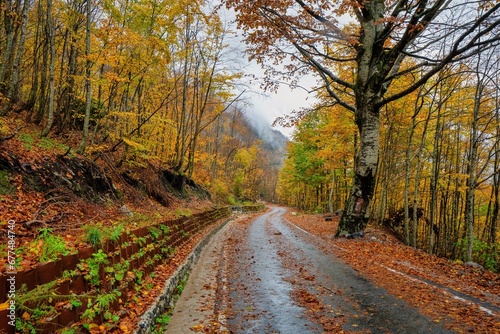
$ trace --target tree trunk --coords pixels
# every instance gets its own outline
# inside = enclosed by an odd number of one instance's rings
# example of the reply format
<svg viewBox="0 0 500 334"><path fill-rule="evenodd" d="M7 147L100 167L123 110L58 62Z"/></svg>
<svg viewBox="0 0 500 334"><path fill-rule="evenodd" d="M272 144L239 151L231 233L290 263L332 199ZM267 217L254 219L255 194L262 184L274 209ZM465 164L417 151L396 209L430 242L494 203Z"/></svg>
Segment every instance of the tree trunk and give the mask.
<svg viewBox="0 0 500 334"><path fill-rule="evenodd" d="M332 175L331 188L329 192L328 203L329 212L332 216L334 211L333 204L333 198L336 181L335 173L336 173L335 169L334 168Z"/></svg>
<svg viewBox="0 0 500 334"><path fill-rule="evenodd" d="M406 245L410 245L410 226L409 219L410 221L409 200L409 186L410 180L411 156L411 149L413 141L413 138L416 126L416 115L413 116L412 122L408 144L405 155L405 172L404 195L404 219L405 241ZM413 211L417 211L417 207L413 206Z"/></svg>
<svg viewBox="0 0 500 334"><path fill-rule="evenodd" d="M476 88L474 108L471 130L471 134L469 142L469 150L467 168L468 166L468 173L466 197L466 206L465 215L467 231L467 238L466 261L472 261L472 256L474 237L474 209L476 181L476 172L478 149L478 126L479 112L483 88L483 85L479 76L479 68L478 71L478 82Z"/></svg>
<svg viewBox="0 0 500 334"><path fill-rule="evenodd" d="M5 104L0 114L5 116L13 104L17 102L19 98L19 75L22 58L24 51L25 42L27 31L28 17L28 13L30 6L30 2L26 0L23 4L21 30L20 40L17 52L15 56L12 73L12 78L10 83L8 92L7 96L8 100Z"/></svg>
<svg viewBox="0 0 500 334"><path fill-rule="evenodd" d="M14 4L10 1L2 2L4 9L4 14L3 21L5 29L6 34L5 39L5 44L4 46L2 63L0 65L0 91L5 91L5 84L8 65L10 64L11 55L13 51L15 23L12 18L15 17Z"/></svg>
<svg viewBox="0 0 500 334"><path fill-rule="evenodd" d="M50 131L54 122L54 104L55 84L54 80L55 70L55 30L54 23L52 19L52 0L47 0L47 24L46 28L49 41L50 60L49 69L49 85L48 106L47 121L45 126L41 134L42 137L46 137Z"/></svg>
<svg viewBox="0 0 500 334"><path fill-rule="evenodd" d="M345 236L357 232L363 231L368 223L368 207L373 197L378 163L380 127L379 118L379 113L372 102L360 108L356 112L356 121L360 135L360 146L355 158L354 179L349 200L343 213L335 236Z"/></svg>
<svg viewBox="0 0 500 334"><path fill-rule="evenodd" d="M87 145L88 136L89 130L89 124L91 109L92 98L91 83L91 62L90 58L91 44L91 8L92 8L90 0L87 0L87 4L86 9L87 9L86 18L86 59L87 57L86 66L86 80L85 84L86 92L86 104L84 121L82 139L78 149L78 153L83 154Z"/></svg>

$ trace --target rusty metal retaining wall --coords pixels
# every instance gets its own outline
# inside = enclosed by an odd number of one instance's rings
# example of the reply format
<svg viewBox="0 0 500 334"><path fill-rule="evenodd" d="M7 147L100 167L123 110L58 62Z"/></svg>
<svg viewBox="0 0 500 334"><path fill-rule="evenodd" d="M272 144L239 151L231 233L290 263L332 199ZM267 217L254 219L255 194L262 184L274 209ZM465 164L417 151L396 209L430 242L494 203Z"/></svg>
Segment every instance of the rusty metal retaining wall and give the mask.
<svg viewBox="0 0 500 334"><path fill-rule="evenodd" d="M171 250L184 244L198 231L230 215L230 207L222 207L194 215L139 228L122 234L117 242L107 241L102 248L97 249L91 246L79 249L77 253L61 257L59 260L39 264L33 268L17 272L15 279L16 292L20 290L23 284L28 292L40 285L48 283L61 278L64 271L71 271L77 268L78 263L87 260L100 250L107 255L108 267L129 260L131 271L135 269L140 270L146 275L153 271L155 266L169 260L173 255ZM43 325L39 333L52 333L55 329L63 327L78 320L81 314L85 311L86 306L84 302L79 308L63 309L58 316ZM68 279L61 280L57 288L57 292L62 295L80 295L96 288L91 286L85 279L83 275L77 275ZM105 274L104 265L101 265L100 272L101 281L99 288L102 294L116 289L122 292L122 296L126 296L127 291L134 288L134 279L116 282L112 284L105 281ZM4 273L0 275L0 304L6 302L10 276ZM12 326L8 326L4 321L0 321L0 333L14 333ZM0 310L0 319L7 319L8 310ZM111 306L111 310L117 310L122 306L117 303ZM127 299L122 297L123 303Z"/></svg>

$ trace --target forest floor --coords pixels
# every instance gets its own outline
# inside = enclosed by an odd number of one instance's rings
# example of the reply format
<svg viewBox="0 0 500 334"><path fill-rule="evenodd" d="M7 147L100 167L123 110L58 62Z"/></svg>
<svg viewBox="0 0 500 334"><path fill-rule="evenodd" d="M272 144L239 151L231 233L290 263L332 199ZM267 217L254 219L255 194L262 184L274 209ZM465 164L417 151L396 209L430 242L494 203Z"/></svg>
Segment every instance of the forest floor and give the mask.
<svg viewBox="0 0 500 334"><path fill-rule="evenodd" d="M265 214L241 217L227 226L218 236L219 240L209 251L211 260L198 263L212 276L211 284L199 283L207 278L207 272L198 283L195 278L190 279L171 320L176 333L202 332L211 333L355 333L417 333L421 332L444 333L500 333L500 275L441 259L403 245L389 234L374 227L368 228L366 236L356 239L333 238L338 221L325 221L323 215L298 214L278 208L273 208ZM192 316L192 310L202 311Z"/></svg>

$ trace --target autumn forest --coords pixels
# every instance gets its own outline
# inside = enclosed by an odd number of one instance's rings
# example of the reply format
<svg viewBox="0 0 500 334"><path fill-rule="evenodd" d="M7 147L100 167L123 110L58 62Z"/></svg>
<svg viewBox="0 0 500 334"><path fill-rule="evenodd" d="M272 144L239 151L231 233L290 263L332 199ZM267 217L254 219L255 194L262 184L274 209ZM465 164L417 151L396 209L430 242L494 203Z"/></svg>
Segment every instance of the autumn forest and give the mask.
<svg viewBox="0 0 500 334"><path fill-rule="evenodd" d="M16 118L39 127L39 138L56 138L67 143L72 151L96 161L102 152L120 152L120 164L143 167L151 163L187 176L210 191L215 202L232 205L262 200L278 202L308 212L342 215L348 232L356 232L369 223L390 229L403 243L449 259L476 262L496 272L500 264L499 216L500 212L500 92L499 5L497 1L477 1L462 9L458 1L384 1L319 1L263 1L227 0L222 4L199 0L35 1L5 0L1 2L0 49L0 138L6 139L13 131L4 125L5 120ZM309 89L316 102L306 108L292 111L275 122L295 129L289 141L275 130L270 130L273 138L266 140L244 112L251 107L245 71L229 41L237 25L247 45L247 55L267 69L261 85L271 92L280 84L295 86L302 75L314 73L318 85ZM236 24L228 24L220 13L234 9ZM334 18L349 15L355 22L340 23ZM368 133L374 123L377 138ZM371 53L370 61L362 58Z"/></svg>

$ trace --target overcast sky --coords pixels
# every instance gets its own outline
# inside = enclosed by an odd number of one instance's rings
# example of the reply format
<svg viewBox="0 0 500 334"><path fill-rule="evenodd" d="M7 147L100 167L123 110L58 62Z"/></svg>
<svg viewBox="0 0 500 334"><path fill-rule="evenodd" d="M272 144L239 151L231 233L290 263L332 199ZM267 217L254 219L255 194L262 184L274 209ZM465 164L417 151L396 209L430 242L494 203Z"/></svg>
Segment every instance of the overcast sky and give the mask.
<svg viewBox="0 0 500 334"><path fill-rule="evenodd" d="M261 89L257 80L249 85L255 93L251 93L249 100L251 105L246 108L246 112L249 118L255 119L257 123L261 123L272 124L276 118L289 114L296 110L312 105L314 102L314 96L307 93L304 89L298 88L292 88L284 84L280 86L277 93L271 92L265 92ZM246 69L247 73L251 73L261 77L263 76L263 72L259 65L255 64L251 64ZM299 81L301 85L309 88L315 84L314 78L310 77L306 77ZM275 128L290 138L294 128L284 128L277 125Z"/></svg>
<svg viewBox="0 0 500 334"><path fill-rule="evenodd" d="M231 58L236 55L236 60L233 65L235 69L243 71L246 74L254 75L256 79L244 79L246 87L241 89L246 89L245 96L248 105L244 108L246 113L249 118L255 120L256 124L260 125L265 124L271 125L277 117L283 116L287 114L291 114L294 110L299 110L303 107L311 106L314 102L314 96L301 88L297 88L293 89L285 84L281 85L277 93L269 92L265 92L260 86L264 73L263 69L254 61L248 61L248 55L244 53L245 45L242 41L241 32L237 31L234 21L234 14L226 10L221 10L221 16L226 16L225 21L236 34L227 37L227 39L231 46L230 54ZM317 83L312 76L307 76L299 80L299 85L309 89ZM274 127L290 138L294 128L284 128L280 126Z"/></svg>

